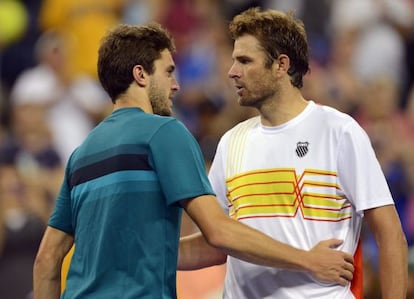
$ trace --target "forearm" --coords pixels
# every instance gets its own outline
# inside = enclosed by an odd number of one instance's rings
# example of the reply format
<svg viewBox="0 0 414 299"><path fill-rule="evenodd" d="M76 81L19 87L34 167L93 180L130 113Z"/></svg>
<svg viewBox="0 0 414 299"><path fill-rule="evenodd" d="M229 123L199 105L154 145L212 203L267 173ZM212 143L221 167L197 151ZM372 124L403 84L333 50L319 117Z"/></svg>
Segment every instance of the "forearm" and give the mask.
<svg viewBox="0 0 414 299"><path fill-rule="evenodd" d="M396 210L394 205L388 205L364 211L364 218L367 224L375 238L379 253L379 276L381 287L382 299L405 299L407 290L408 272L407 242Z"/></svg>
<svg viewBox="0 0 414 299"><path fill-rule="evenodd" d="M407 244L404 237L400 234L393 234L393 240L380 241L378 245L379 249L379 275L381 287L382 299L404 299L406 298L408 274L407 249Z"/></svg>
<svg viewBox="0 0 414 299"><path fill-rule="evenodd" d="M353 257L348 253L333 249L343 243L343 240L333 239L325 240L321 241L308 251L302 250L280 242L258 231L240 223L227 218L227 221L232 221L232 224L224 225L220 224L219 227L227 227L221 230L222 236L219 238L223 244L218 241L211 242L227 254L248 262L264 266L282 268L295 271L305 271L321 282L336 283L345 286L352 280L354 268L353 263Z"/></svg>
<svg viewBox="0 0 414 299"><path fill-rule="evenodd" d="M227 257L224 253L213 247L208 244L204 237L201 233L196 233L191 235L180 238L180 242L178 264L178 270L194 270L202 268L221 264L225 263Z"/></svg>
<svg viewBox="0 0 414 299"><path fill-rule="evenodd" d="M60 267L51 265L50 261L43 260L43 261L36 259L34 266L33 281L34 299L49 299L60 298L61 292L61 276L59 271Z"/></svg>
<svg viewBox="0 0 414 299"><path fill-rule="evenodd" d="M212 244L227 254L248 262L260 265L272 267L276 267L294 270L310 271L310 266L307 256L309 252L299 249L293 247L275 240L270 237L263 234L258 234L258 231L252 228L235 221L227 217L228 225L218 225L224 228L219 234L216 240L211 240Z"/></svg>
<svg viewBox="0 0 414 299"><path fill-rule="evenodd" d="M202 234L198 233L187 236L180 239L180 244L178 264L178 270L193 270L220 264L224 263L228 254L248 262L266 266L278 267L299 270L308 270L305 256L307 252L300 250L279 242L265 235L260 234L259 237L255 230L231 219L226 217L230 224L222 226L227 228L219 232L220 236L212 240L210 245ZM246 236L246 232L252 235Z"/></svg>
<svg viewBox="0 0 414 299"><path fill-rule="evenodd" d="M204 264L210 254L216 258L215 251L208 247L206 243L217 250L221 251L226 255L231 255L244 261L264 266L282 268L310 272L316 279L326 282L333 282L345 285L352 279L353 265L353 258L350 254L332 249L342 244L341 240L332 239L319 242L309 251L301 250L280 242L252 228L226 216L213 196L201 196L192 200L182 201L183 207L200 229L206 240L200 239L193 240L199 247L206 248L207 252L197 251L194 264L186 264L194 252L185 247L186 243L182 243L182 256L180 256L179 267L188 269L197 264Z"/></svg>
<svg viewBox="0 0 414 299"><path fill-rule="evenodd" d="M231 255L244 261L260 265L272 267L279 267L298 270L309 270L311 262L307 255L306 251L294 248L286 244L279 242L255 229L233 219L224 214L215 197L211 196L201 196L195 199L181 202L187 213L198 226L204 237L202 240L199 236L192 241L192 247L188 247L181 251L182 248L180 244L180 254L186 252L187 257L184 256L180 257L179 267L183 267L186 261L193 259L203 264L200 260L203 261L210 253L201 253L200 248L204 248L214 254L215 250L219 250L226 255ZM187 245L191 243L184 243L181 245ZM194 247L198 250L194 253ZM197 257L192 257L193 253Z"/></svg>
<svg viewBox="0 0 414 299"><path fill-rule="evenodd" d="M64 258L72 246L73 244L73 236L69 235L62 231L60 231L51 227L47 227L47 228L41 243L34 263L33 272L33 279L34 299L54 299L60 298L61 290L61 275L62 263Z"/></svg>

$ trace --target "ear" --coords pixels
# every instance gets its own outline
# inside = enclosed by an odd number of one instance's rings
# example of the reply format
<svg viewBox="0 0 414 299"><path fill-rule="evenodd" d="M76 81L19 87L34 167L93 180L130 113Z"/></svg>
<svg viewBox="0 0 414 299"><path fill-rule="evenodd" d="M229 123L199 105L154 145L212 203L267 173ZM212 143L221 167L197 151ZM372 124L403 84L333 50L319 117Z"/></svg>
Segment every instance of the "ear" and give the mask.
<svg viewBox="0 0 414 299"><path fill-rule="evenodd" d="M284 54L280 54L278 58L276 63L275 64L277 68L277 71L281 71L287 73L290 67L290 60L288 56Z"/></svg>
<svg viewBox="0 0 414 299"><path fill-rule="evenodd" d="M145 71L143 67L140 65L135 65L132 71L134 80L140 87L144 87L147 85L148 75Z"/></svg>

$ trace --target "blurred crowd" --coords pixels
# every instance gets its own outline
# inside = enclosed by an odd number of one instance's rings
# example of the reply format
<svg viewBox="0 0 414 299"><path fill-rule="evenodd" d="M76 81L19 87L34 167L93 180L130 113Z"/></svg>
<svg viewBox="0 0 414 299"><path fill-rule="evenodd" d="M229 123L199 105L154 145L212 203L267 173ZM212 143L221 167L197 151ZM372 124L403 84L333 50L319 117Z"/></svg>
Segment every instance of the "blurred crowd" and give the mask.
<svg viewBox="0 0 414 299"><path fill-rule="evenodd" d="M414 298L414 216L414 182L414 0L148 0L0 0L0 294L0 298L21 299L30 298L33 259L61 182L65 163L73 149L80 144L90 130L112 110L111 102L98 83L96 71L97 51L101 36L116 23L141 24L157 20L173 33L177 48L175 59L181 89L174 102L175 116L184 122L197 139L202 149L208 167L214 154L217 143L222 134L237 123L256 114L253 109L238 107L235 90L226 75L231 63L232 44L227 34L227 23L236 14L249 7L256 6L292 11L305 22L311 54L311 72L305 77L304 94L307 99L336 108L353 116L368 133L387 179L410 246L410 298ZM179 298L205 299L219 298L224 266L193 274L179 273ZM365 298L379 298L375 263L376 249L371 235L364 230L363 236L365 263ZM183 219L183 235L196 230L189 220Z"/></svg>

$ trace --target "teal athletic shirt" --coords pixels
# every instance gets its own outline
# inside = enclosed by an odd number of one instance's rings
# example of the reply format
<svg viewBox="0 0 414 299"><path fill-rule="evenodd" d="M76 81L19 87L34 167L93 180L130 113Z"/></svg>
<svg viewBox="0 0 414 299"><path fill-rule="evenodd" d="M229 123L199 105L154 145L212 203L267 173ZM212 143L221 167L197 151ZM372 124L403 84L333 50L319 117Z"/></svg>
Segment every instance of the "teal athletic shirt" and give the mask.
<svg viewBox="0 0 414 299"><path fill-rule="evenodd" d="M74 151L67 164L63 183L53 212L49 221L49 226L73 235L75 239L75 249L69 269L65 291L61 298L128 299L167 299L176 298L176 273L181 216L182 209L177 201L206 194L214 194L207 177L203 156L195 139L181 122L171 117L165 117L144 113L140 108L126 108L116 110L94 129L79 148Z"/></svg>

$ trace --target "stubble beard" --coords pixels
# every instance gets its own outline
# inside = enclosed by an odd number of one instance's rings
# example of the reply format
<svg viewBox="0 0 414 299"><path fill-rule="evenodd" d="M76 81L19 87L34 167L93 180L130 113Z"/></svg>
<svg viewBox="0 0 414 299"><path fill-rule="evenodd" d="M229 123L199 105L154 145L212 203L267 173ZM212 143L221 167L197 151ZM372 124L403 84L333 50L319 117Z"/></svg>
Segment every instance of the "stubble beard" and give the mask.
<svg viewBox="0 0 414 299"><path fill-rule="evenodd" d="M149 93L149 100L152 107L153 113L162 116L170 116L173 114L172 113L171 109L167 106L168 101L168 97L160 91L157 84L152 81L150 82Z"/></svg>
<svg viewBox="0 0 414 299"><path fill-rule="evenodd" d="M238 100L238 104L243 107L250 107L259 109L267 100L268 99L272 98L275 94L275 90L267 88L263 88L259 93L252 94L248 94L244 96L239 96Z"/></svg>

